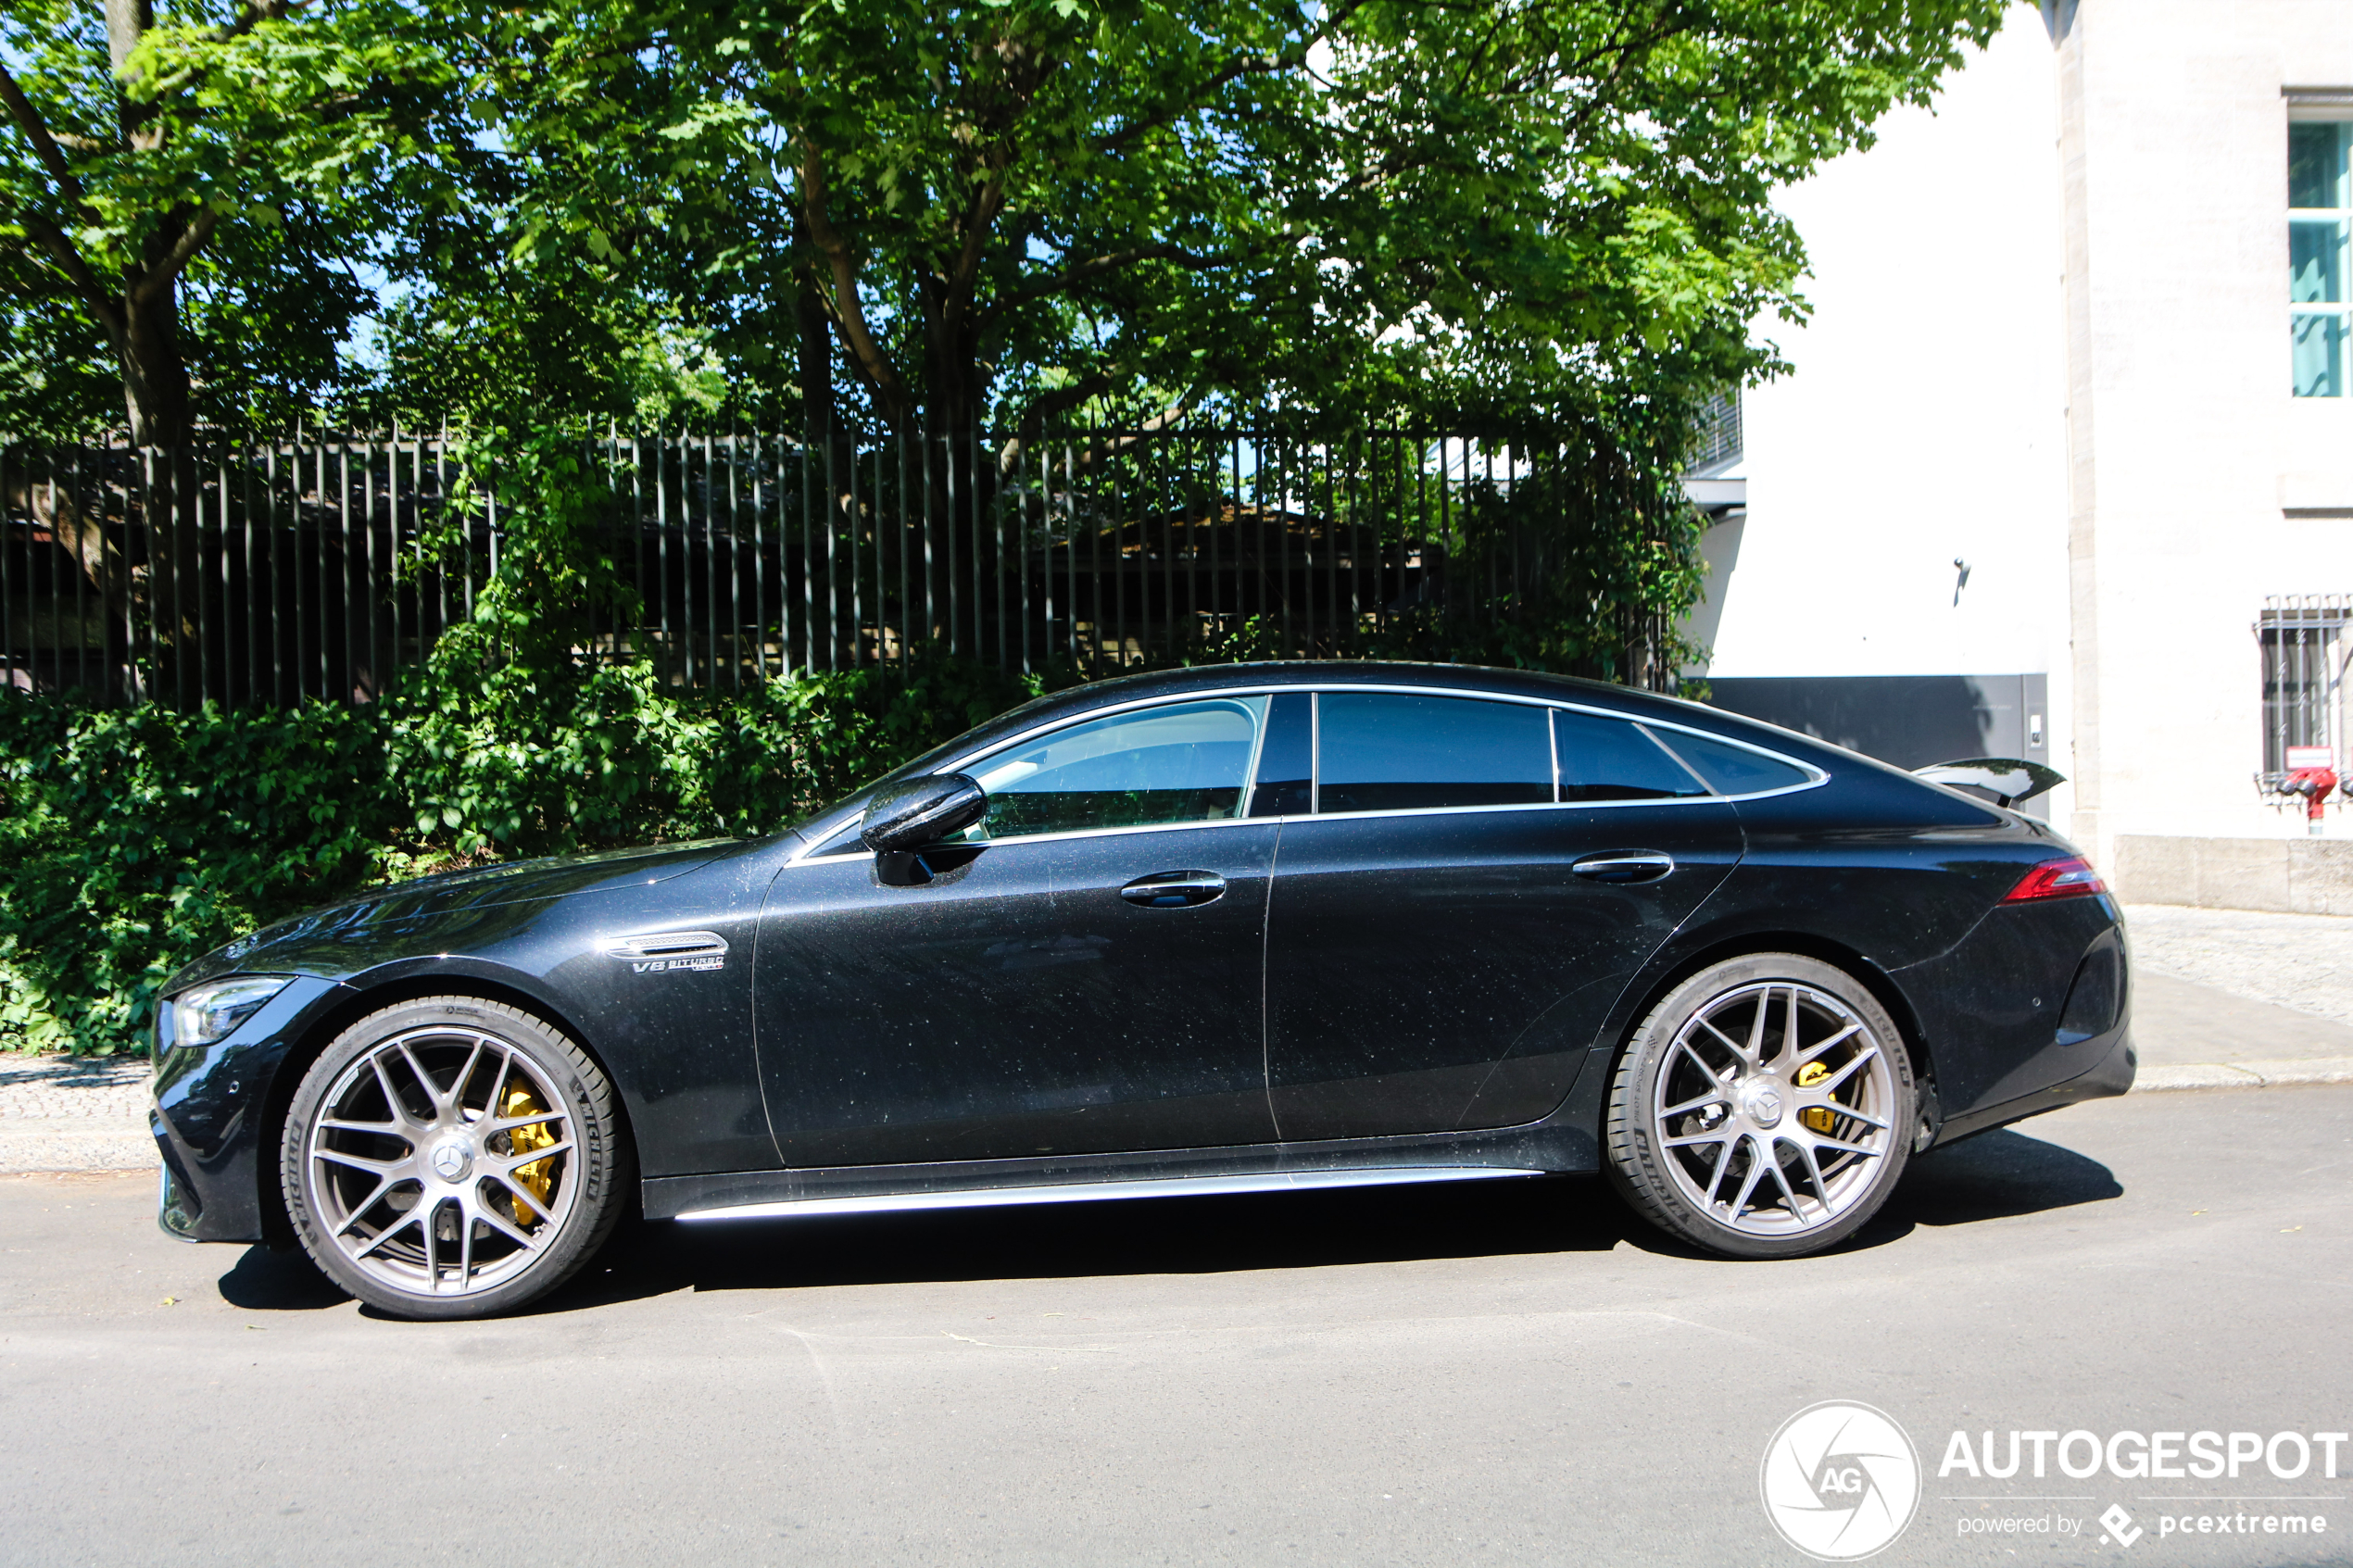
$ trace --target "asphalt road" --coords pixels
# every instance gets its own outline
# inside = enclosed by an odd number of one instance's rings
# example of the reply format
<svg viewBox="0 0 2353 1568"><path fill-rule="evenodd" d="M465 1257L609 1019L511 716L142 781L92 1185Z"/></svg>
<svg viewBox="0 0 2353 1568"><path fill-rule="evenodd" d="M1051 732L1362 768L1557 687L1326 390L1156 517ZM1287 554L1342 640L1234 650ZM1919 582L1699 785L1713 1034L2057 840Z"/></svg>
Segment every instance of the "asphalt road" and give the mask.
<svg viewBox="0 0 2353 1568"><path fill-rule="evenodd" d="M2353 1431L2353 1086L2145 1095L2074 1109L1921 1160L1876 1227L1834 1256L1738 1265L1682 1254L1632 1223L1598 1182L1532 1182L647 1231L534 1316L485 1324L415 1325L366 1316L297 1261L257 1249L180 1247L154 1232L143 1177L0 1178L0 1562L547 1565L553 1563L1802 1563L1767 1522L1758 1467L1778 1427L1817 1400L1868 1401L1906 1430L1924 1464L1918 1516L1876 1562L2353 1562L2353 1479L2276 1479L2256 1462L2234 1482L1939 1476L1952 1431ZM2158 1515L2320 1514L2320 1536L2160 1535ZM2147 1534L2103 1546L2097 1515L2114 1502ZM1967 1535L2006 1519L2048 1522L2052 1534Z"/></svg>

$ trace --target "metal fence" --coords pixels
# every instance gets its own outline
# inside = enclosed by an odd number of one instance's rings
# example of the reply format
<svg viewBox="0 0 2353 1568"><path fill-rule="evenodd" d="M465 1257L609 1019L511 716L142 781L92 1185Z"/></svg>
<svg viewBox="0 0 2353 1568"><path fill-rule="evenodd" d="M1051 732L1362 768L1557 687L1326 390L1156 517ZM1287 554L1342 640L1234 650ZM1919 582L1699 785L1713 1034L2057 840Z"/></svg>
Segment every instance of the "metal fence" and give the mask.
<svg viewBox="0 0 2353 1568"><path fill-rule="evenodd" d="M586 657L648 660L676 687L734 689L795 672L897 662L925 643L1026 671L1064 660L1086 675L1207 654L1322 658L1363 651L1406 618L1443 616L1474 625L1518 615L1592 506L1574 434L1189 430L1076 430L1011 439L908 434L812 440L792 433L608 433L583 449L610 477L605 543L628 607L592 614L576 646ZM495 471L467 475L447 436L326 433L166 450L115 444L0 450L0 678L17 686L172 705L368 701L472 608L509 537ZM1620 678L1667 684L1665 627L1626 610Z"/></svg>

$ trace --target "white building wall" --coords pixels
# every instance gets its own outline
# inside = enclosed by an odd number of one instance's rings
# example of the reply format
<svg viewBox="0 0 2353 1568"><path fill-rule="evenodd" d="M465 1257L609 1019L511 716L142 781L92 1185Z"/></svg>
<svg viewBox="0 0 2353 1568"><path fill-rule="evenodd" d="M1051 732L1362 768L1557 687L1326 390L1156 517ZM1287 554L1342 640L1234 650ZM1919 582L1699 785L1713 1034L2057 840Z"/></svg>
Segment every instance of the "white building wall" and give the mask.
<svg viewBox="0 0 2353 1568"><path fill-rule="evenodd" d="M2056 53L2034 13L2023 9L1946 87L1932 108L1900 107L1885 119L1873 148L1839 157L1780 201L1809 247L1808 321L1758 323L1793 370L1743 397L1747 518L1715 531L1710 556L1737 562L1710 582L1714 677L2038 673L2050 675L2052 757L2067 750L2065 391ZM2063 830L2068 797L2051 803Z"/></svg>
<svg viewBox="0 0 2353 1568"><path fill-rule="evenodd" d="M2353 399L2295 399L2289 390L2285 165L2288 85L2353 86L2353 6L2337 0L2084 0L2070 19L2061 52L2081 198L2071 215L2082 283L2070 293L2075 485L2076 665L2098 718L2077 746L2077 768L2098 783L2077 830L2106 855L2119 835L2302 836L2302 818L2261 805L2251 780L2261 764L2260 665L2252 627L2266 594L2353 591ZM2341 507L2339 518L2291 521L2284 515L2284 486L2299 505Z"/></svg>
<svg viewBox="0 0 2353 1568"><path fill-rule="evenodd" d="M2047 19L2024 7L1925 110L1897 110L1871 150L1840 158L1782 199L1812 254L1814 318L1803 327L1760 322L1795 369L1745 398L1746 520L1714 531L1710 603L1695 621L1718 677L2047 672L2055 764L2077 781L2054 800L2053 820L2107 862L2119 834L2301 837L2303 821L2261 804L2251 779L2261 764L2260 668L2252 626L2266 594L2353 591L2353 401L2289 395L2284 86L2353 86L2353 4L2333 0L2083 0ZM2283 506L2342 509L2340 517L2290 521ZM1955 604L1956 557L1971 571Z"/></svg>

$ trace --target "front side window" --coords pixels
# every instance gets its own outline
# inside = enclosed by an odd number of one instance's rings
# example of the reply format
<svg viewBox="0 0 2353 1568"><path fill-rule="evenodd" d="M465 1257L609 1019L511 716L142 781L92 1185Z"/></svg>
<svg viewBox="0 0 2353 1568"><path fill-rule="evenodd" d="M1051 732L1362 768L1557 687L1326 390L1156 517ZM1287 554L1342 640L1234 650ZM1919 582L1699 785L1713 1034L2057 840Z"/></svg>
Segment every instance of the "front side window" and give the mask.
<svg viewBox="0 0 2353 1568"><path fill-rule="evenodd" d="M2353 169L2348 169L2348 154L2353 152L2353 122L2296 121L2289 125L2289 201L2290 297L2293 391L2296 396L2345 396L2347 389L2349 325L2353 325L2353 296L2348 295L2348 243L2353 241Z"/></svg>
<svg viewBox="0 0 2353 1568"><path fill-rule="evenodd" d="M1369 693L1323 693L1316 701L1316 809L1323 813L1549 803L1554 799L1550 715L1545 708L1466 698Z"/></svg>
<svg viewBox="0 0 2353 1568"><path fill-rule="evenodd" d="M1267 698L1252 696L1169 705L1085 722L1009 747L968 770L988 796L988 814L965 837L975 840L1229 819L1239 816Z"/></svg>

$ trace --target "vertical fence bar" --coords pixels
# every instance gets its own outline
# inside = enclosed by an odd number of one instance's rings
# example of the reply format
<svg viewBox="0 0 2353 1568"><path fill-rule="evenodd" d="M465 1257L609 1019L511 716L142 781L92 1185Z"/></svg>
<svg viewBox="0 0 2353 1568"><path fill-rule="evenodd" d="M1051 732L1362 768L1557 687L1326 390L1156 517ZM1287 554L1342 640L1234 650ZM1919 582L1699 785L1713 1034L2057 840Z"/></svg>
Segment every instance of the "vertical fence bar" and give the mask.
<svg viewBox="0 0 2353 1568"><path fill-rule="evenodd" d="M7 526L0 527L0 667L6 668L8 685L17 686L19 671L15 640L15 574L12 569L17 532L10 513L6 478L9 458L13 456L25 476L28 524L31 521L32 502L29 463L30 449L0 447L0 523ZM28 671L23 684L28 690L33 684ZM28 526L24 531L29 545L32 530ZM30 588L26 594L30 610Z"/></svg>
<svg viewBox="0 0 2353 1568"><path fill-rule="evenodd" d="M669 436L659 425L648 445L654 461L656 570L658 644L661 649L660 665L663 685L671 684L676 651L673 639L670 611L670 537Z"/></svg>
<svg viewBox="0 0 2353 1568"><path fill-rule="evenodd" d="M706 653L704 682L714 694L720 687L718 666L718 554L716 536L715 441L707 432L702 442L702 476L698 491L701 506L705 547L704 595L702 608ZM681 459L691 466L693 444L689 437ZM690 627L694 609L690 597L688 608Z"/></svg>
<svg viewBox="0 0 2353 1568"><path fill-rule="evenodd" d="M147 656L145 692L149 700L163 700L160 677L161 655L157 641L164 600L164 572L161 566L162 542L157 533L155 517L154 448L142 445L137 450L137 466L140 477L140 506L141 528L148 542L149 594L146 620Z"/></svg>
<svg viewBox="0 0 2353 1568"><path fill-rule="evenodd" d="M1092 655L1086 667L1099 676L1102 670L1104 624L1101 519L1093 519L1088 524L1090 596L1088 626ZM1078 666L1078 602L1076 545L1080 506L1075 479L1066 463L1064 481L1065 504L1070 517L1070 557L1066 596L1070 607L1069 655L1074 666ZM1130 507L1114 504L1109 517L1114 527L1123 531ZM1119 664L1125 666L1124 641L1119 647ZM1051 473L1051 453L1040 453L1047 460ZM1120 558L1114 551L1114 571Z"/></svg>
<svg viewBox="0 0 2353 1568"><path fill-rule="evenodd" d="M831 671L840 668L841 585L837 566L840 484L837 468L838 434L829 425L824 456L824 492L823 497L825 632L825 668Z"/></svg>
<svg viewBox="0 0 2353 1568"><path fill-rule="evenodd" d="M987 493L988 515L984 523L981 508L984 493L981 482L988 461L984 443L976 428L971 437L975 528L987 526L993 553L994 598L991 607L996 626L997 667L1001 670L1011 668L1010 621L1016 612L1009 592L1005 510L999 487L992 481ZM976 584L976 599L988 599L985 586Z"/></svg>
<svg viewBox="0 0 2353 1568"><path fill-rule="evenodd" d="M1328 434L1317 450L1317 463L1323 483L1323 559L1326 571L1326 619L1331 629L1335 656L1345 655L1346 638L1342 632L1339 596L1339 522L1334 475L1334 447Z"/></svg>
<svg viewBox="0 0 2353 1568"><path fill-rule="evenodd" d="M349 466L352 444L347 432L335 452L335 505L338 526L340 556L336 576L340 586L342 646L345 675L338 684L346 696L357 688L352 677L358 662L356 641L358 630L352 604L354 557L350 506L352 485ZM324 474L322 467L322 523ZM322 615L327 612L322 601Z"/></svg>
<svg viewBox="0 0 2353 1568"><path fill-rule="evenodd" d="M851 669L863 668L867 610L866 573L869 558L875 558L879 583L880 536L868 537L869 520L876 514L872 509L878 493L865 489L867 459L862 445L854 441L849 451L849 474L847 487L849 531L849 627Z"/></svg>
<svg viewBox="0 0 2353 1568"><path fill-rule="evenodd" d="M248 437L240 451L239 461L242 500L245 670L245 699L258 707L262 701L261 654L259 625L259 576L256 546L255 462L254 444Z"/></svg>
<svg viewBox="0 0 2353 1568"><path fill-rule="evenodd" d="M952 435L941 436L941 470L944 493L939 498L945 513L944 537L947 547L946 577L947 586L946 620L950 655L960 652L961 587L958 547L957 506L958 495Z"/></svg>
<svg viewBox="0 0 2353 1568"><path fill-rule="evenodd" d="M907 431L902 421L890 432L890 443L897 458L896 532L899 552L900 606L899 659L902 675L911 668L914 604L911 571L910 499L907 459Z"/></svg>
<svg viewBox="0 0 2353 1568"><path fill-rule="evenodd" d="M1016 569L1019 584L1021 625L1020 640L1021 668L1025 675L1030 671L1032 662L1030 612L1029 530L1030 488L1027 482L1031 457L1026 445L1017 447L1017 466L1014 488L1015 510L1014 530L1020 557ZM1046 540L1043 601L1046 619L1045 647L1051 649L1053 604L1052 583L1051 520L1050 506L1041 510L1040 529ZM1000 562L1000 581L1004 580Z"/></svg>
<svg viewBox="0 0 2353 1568"><path fill-rule="evenodd" d="M1202 484L1197 444L1189 440L1177 450L1181 467L1177 502L1181 513L1185 538L1185 611L1188 629L1198 627L1200 621L1200 522L1205 509L1214 506L1214 488L1204 496ZM1176 633L1176 598L1174 524L1163 528L1164 557L1164 620L1173 658L1179 640ZM1143 640L1148 651L1150 646L1149 623Z"/></svg>
<svg viewBox="0 0 2353 1568"><path fill-rule="evenodd" d="M755 421L752 434L751 487L754 657L756 661L756 684L764 686L769 677L766 657L765 545L764 508L769 489L766 468L767 445Z"/></svg>
<svg viewBox="0 0 2353 1568"><path fill-rule="evenodd" d="M1352 649L1360 644L1365 631L1362 586L1364 566L1363 502L1357 480L1365 464L1365 444L1374 438L1352 432L1344 447L1343 481L1347 501L1349 549L1349 642Z"/></svg>
<svg viewBox="0 0 2353 1568"><path fill-rule="evenodd" d="M813 453L807 425L799 446L799 532L802 561L801 603L802 670L812 671L816 668L814 632L815 553L812 519L811 488L813 478Z"/></svg>
<svg viewBox="0 0 2353 1568"><path fill-rule="evenodd" d="M1302 436L1290 449L1295 464L1285 469L1284 489L1287 495L1296 491L1300 521L1297 533L1302 556L1298 571L1302 640L1297 646L1300 656L1312 659L1315 656L1315 567L1313 472L1315 465L1314 445ZM1286 606L1290 601L1290 586L1293 579L1288 545L1293 533L1289 521L1293 508L1287 500L1284 510L1283 536L1286 542L1284 583Z"/></svg>
<svg viewBox="0 0 2353 1568"><path fill-rule="evenodd" d="M89 503L83 448L78 444L73 447L71 492L76 544L68 554L73 565L75 660L75 685L86 693L89 688L89 628L88 592L92 577L87 566L94 533L99 573L107 571L102 511L98 522L93 522Z"/></svg>
<svg viewBox="0 0 2353 1568"><path fill-rule="evenodd" d="M739 694L743 688L743 640L741 524L739 515L739 486L742 437L740 430L732 425L727 448L727 509L729 531L728 573L730 622L729 638L732 691Z"/></svg>
<svg viewBox="0 0 2353 1568"><path fill-rule="evenodd" d="M332 693L331 642L327 511L328 483L328 445L322 425L314 443L314 495L311 533L316 552L316 597L313 615L317 626L319 696L325 698Z"/></svg>

